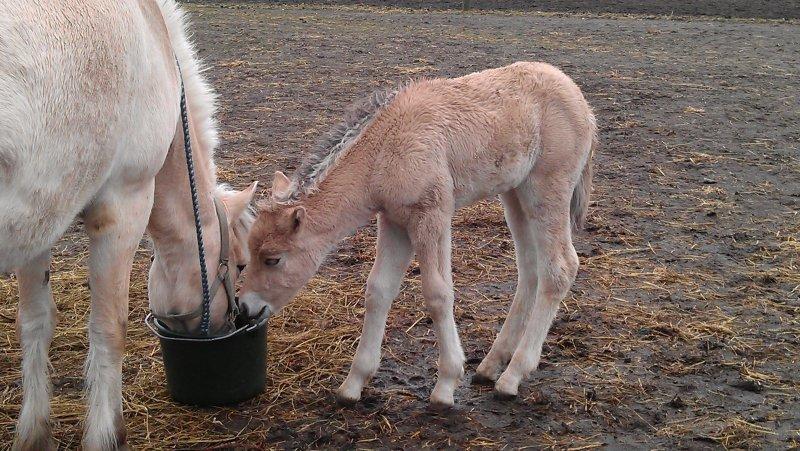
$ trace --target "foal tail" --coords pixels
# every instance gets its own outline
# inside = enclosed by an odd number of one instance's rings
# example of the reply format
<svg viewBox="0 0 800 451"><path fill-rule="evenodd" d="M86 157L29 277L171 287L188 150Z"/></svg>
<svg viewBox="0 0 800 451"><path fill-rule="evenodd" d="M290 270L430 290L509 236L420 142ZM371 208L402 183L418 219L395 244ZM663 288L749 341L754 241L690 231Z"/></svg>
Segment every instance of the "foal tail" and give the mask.
<svg viewBox="0 0 800 451"><path fill-rule="evenodd" d="M576 232L583 229L586 220L590 198L593 173L593 156L598 145L597 133L593 133L589 153L581 174L581 176L573 192L570 205L570 213L573 230Z"/></svg>

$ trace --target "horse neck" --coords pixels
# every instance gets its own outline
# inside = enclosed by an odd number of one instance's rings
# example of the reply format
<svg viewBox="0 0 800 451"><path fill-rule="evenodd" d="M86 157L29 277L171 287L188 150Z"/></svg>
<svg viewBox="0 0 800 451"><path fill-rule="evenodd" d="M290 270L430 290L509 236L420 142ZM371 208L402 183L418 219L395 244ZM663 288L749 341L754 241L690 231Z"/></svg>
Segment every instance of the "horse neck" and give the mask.
<svg viewBox="0 0 800 451"><path fill-rule="evenodd" d="M190 187L182 135L182 129L179 124L176 136L169 151L164 164L156 177L154 203L148 227L148 231L153 239L156 248L166 248L170 246L182 246L195 241L196 237ZM217 220L213 202L213 198L216 185L216 174L211 156L204 147L204 143L196 139L197 135L194 124L190 119L190 132L195 180L197 190L201 221L205 234L206 240L213 239L217 225ZM194 245L188 248L195 249Z"/></svg>

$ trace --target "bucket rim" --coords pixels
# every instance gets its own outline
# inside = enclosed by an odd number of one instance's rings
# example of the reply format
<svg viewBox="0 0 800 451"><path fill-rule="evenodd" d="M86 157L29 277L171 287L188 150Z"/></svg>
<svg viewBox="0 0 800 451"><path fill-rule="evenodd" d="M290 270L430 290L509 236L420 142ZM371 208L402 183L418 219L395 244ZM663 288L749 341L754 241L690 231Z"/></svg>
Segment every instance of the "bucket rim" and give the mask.
<svg viewBox="0 0 800 451"><path fill-rule="evenodd" d="M265 310L255 323L244 325L224 335L215 337L186 337L176 336L169 334L168 330L151 312L147 314L144 321L147 326L159 339L171 341L190 342L209 343L222 341L232 337L258 329L264 326L270 317L269 312Z"/></svg>

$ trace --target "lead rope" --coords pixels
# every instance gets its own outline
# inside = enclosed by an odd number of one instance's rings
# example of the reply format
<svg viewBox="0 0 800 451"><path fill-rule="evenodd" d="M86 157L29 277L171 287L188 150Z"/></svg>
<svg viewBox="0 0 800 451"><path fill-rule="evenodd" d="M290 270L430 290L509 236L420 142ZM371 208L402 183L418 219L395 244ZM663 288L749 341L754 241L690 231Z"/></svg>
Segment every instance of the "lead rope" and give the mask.
<svg viewBox="0 0 800 451"><path fill-rule="evenodd" d="M203 336L208 336L209 330L210 306L210 295L201 224L199 206L191 148L188 118L184 85L180 66L178 63L178 71L180 76L181 88L180 107L184 141L184 148L186 159L195 224L199 256L203 297L200 331Z"/></svg>

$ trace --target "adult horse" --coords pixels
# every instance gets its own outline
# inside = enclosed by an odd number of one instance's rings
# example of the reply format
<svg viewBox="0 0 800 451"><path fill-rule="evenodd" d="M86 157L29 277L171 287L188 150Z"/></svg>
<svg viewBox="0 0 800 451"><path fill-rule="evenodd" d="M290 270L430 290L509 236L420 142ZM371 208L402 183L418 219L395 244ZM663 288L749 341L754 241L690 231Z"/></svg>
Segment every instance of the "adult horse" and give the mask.
<svg viewBox="0 0 800 451"><path fill-rule="evenodd" d="M129 284L133 255L146 228L152 238L155 252L149 276L150 307L161 316L195 312L201 298L198 254L183 143L180 103L182 85L185 90L207 260L213 263L221 257L220 232L231 232L231 262L244 265L249 258L243 243L253 219L248 207L256 186L238 193L217 185L212 153L217 141L214 119L214 95L202 77L195 53L186 37L183 13L172 0L0 0L0 272L15 271L19 284L18 334L22 349L23 400L14 447L18 449L45 449L54 447L49 428L49 397L48 352L57 318L49 282L50 249L76 217L81 217L90 240L89 276L91 289L90 344L85 373L89 404L83 442L85 450L123 448L126 436L122 414L121 371L126 327ZM223 328L228 302L221 290L211 301L211 333ZM200 320L188 314L168 325L178 330L192 333ZM214 197L222 201L230 222L220 225L214 204ZM209 279L217 278L217 265L209 264Z"/></svg>

